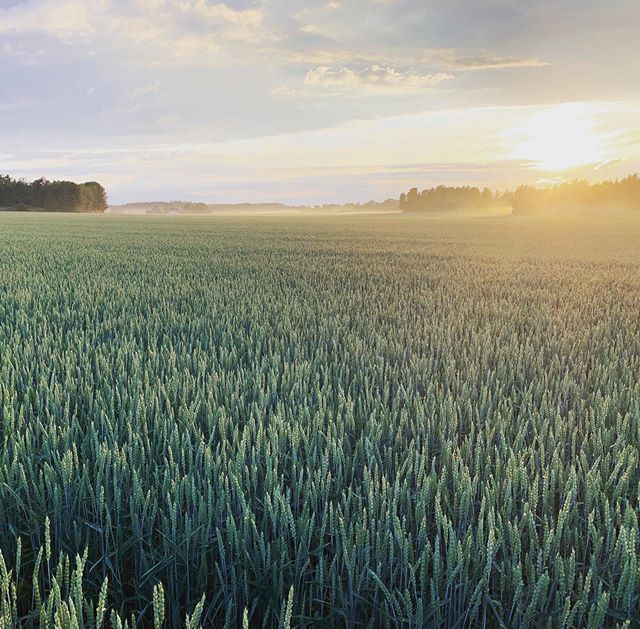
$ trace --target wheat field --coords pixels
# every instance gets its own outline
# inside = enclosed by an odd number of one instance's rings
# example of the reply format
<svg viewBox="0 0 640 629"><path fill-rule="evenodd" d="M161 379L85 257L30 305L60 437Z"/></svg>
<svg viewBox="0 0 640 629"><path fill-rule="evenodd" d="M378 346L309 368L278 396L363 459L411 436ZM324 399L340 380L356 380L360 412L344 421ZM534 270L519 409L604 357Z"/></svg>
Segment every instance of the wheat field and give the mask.
<svg viewBox="0 0 640 629"><path fill-rule="evenodd" d="M0 627L568 627L637 626L640 621L640 221L542 221L510 218L450 221L391 216L312 218L202 218L29 215L0 215Z"/></svg>

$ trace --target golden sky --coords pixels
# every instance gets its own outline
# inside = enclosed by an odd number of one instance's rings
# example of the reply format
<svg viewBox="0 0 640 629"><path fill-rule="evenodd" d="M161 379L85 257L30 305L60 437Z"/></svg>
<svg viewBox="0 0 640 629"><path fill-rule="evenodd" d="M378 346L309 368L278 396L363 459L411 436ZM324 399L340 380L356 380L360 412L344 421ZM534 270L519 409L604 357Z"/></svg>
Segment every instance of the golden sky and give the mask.
<svg viewBox="0 0 640 629"><path fill-rule="evenodd" d="M640 2L628 0L610 2L541 0L537 2L449 0L353 0L349 1L237 0L225 4L206 0L0 0L0 171L17 176L99 180L109 188L111 202L170 199L219 202L268 201L317 203L392 198L407 188L460 183L505 188L528 182L541 183L575 177L604 180L640 171L640 59L637 40Z"/></svg>

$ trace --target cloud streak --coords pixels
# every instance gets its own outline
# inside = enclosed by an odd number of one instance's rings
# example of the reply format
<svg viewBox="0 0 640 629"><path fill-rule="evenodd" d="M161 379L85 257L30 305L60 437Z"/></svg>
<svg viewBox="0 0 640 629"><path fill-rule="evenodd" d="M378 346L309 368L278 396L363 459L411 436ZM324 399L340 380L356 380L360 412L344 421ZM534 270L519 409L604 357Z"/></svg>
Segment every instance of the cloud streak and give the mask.
<svg viewBox="0 0 640 629"><path fill-rule="evenodd" d="M333 68L325 66L321 66L309 71L305 76L304 83L307 87L343 90L354 90L372 92L384 91L389 92L421 91L454 79L452 75L444 73L426 74L420 74L409 71L402 71L392 67L374 65L360 69L354 69L347 67L341 67Z"/></svg>
<svg viewBox="0 0 640 629"><path fill-rule="evenodd" d="M478 70L512 68L538 68L551 65L549 61L531 57L502 56L480 51L474 54L464 54L460 51L455 49L416 49L404 54L391 50L382 53L378 51L363 52L344 48L312 48L302 51L289 51L275 48L272 52L286 55L289 62L301 64L330 65L339 64L378 65L392 64L396 66L412 66L416 64L444 69L467 70Z"/></svg>

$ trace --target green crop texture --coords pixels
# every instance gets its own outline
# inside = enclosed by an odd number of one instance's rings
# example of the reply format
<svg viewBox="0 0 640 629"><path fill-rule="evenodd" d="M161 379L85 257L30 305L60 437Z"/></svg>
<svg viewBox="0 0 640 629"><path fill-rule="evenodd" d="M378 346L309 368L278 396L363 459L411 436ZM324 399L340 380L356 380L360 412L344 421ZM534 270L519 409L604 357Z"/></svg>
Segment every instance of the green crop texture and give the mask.
<svg viewBox="0 0 640 629"><path fill-rule="evenodd" d="M638 626L640 622L640 222L575 224L514 218L457 222L393 216L267 219L14 215L0 216L0 627L565 627Z"/></svg>

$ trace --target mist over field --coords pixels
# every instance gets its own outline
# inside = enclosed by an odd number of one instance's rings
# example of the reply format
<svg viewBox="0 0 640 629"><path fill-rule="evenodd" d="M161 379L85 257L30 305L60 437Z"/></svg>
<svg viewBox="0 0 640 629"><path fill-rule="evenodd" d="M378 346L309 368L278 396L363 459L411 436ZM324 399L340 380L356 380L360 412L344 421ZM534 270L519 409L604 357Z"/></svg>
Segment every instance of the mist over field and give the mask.
<svg viewBox="0 0 640 629"><path fill-rule="evenodd" d="M189 204L165 202L155 203L139 203L108 207L105 212L116 214L155 215L173 216L177 215L196 216L206 215L219 216L324 216L392 213L400 213L398 201L384 205L380 204L364 205L355 204L312 206L295 206L275 203L253 204Z"/></svg>

